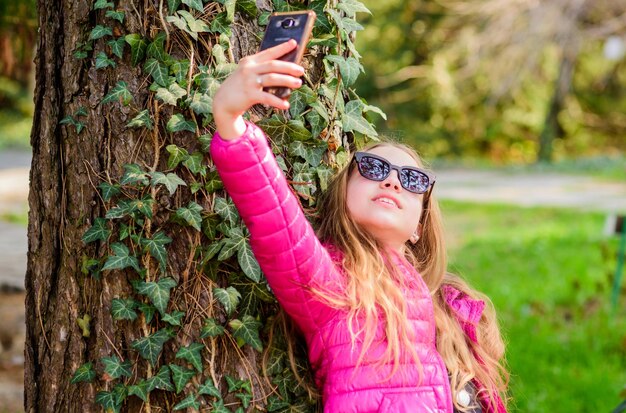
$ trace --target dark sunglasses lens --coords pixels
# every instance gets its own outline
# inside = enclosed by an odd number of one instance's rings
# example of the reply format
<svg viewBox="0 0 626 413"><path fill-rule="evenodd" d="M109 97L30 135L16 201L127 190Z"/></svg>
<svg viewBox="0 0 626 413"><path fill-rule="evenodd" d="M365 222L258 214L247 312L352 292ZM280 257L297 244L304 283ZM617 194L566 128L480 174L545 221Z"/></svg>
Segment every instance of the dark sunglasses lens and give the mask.
<svg viewBox="0 0 626 413"><path fill-rule="evenodd" d="M388 176L390 169L389 164L379 159L368 156L363 156L358 164L361 175L368 179L379 181L384 179Z"/></svg>
<svg viewBox="0 0 626 413"><path fill-rule="evenodd" d="M401 183L403 187L409 191L420 194L424 193L428 190L429 184L429 180L428 176L416 170L410 169L402 169L401 178Z"/></svg>

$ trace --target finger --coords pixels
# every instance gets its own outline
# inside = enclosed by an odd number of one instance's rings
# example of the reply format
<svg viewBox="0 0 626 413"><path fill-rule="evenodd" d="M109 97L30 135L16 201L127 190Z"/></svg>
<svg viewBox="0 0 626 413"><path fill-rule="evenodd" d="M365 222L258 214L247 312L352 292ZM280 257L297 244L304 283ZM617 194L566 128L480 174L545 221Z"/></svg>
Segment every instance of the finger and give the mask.
<svg viewBox="0 0 626 413"><path fill-rule="evenodd" d="M260 84L265 87L287 87L293 89L298 88L302 85L302 81L300 78L292 76L273 73L269 74L260 75L259 79L261 80Z"/></svg>
<svg viewBox="0 0 626 413"><path fill-rule="evenodd" d="M262 63L258 64L256 68L256 72L261 74L270 73L278 73L290 75L296 77L301 77L304 73L304 68L301 66L295 63L278 60L272 60Z"/></svg>
<svg viewBox="0 0 626 413"><path fill-rule="evenodd" d="M281 110L287 110L290 106L288 101L280 98L272 94L267 92L259 91L254 97L255 101L261 104L274 107Z"/></svg>
<svg viewBox="0 0 626 413"><path fill-rule="evenodd" d="M263 62L277 59L283 56L292 50L297 46L297 42L293 39L287 41L276 46L266 49L260 52L255 55L255 60L258 62Z"/></svg>

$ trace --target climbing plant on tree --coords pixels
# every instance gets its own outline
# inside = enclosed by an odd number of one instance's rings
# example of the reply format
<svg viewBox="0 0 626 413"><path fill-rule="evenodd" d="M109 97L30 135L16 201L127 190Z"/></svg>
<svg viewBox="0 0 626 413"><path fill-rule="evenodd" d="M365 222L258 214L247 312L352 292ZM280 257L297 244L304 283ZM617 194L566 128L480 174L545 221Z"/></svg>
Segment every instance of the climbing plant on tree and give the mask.
<svg viewBox="0 0 626 413"><path fill-rule="evenodd" d="M315 196L325 188L334 168L348 161L348 142L362 143L376 135L366 113L385 114L360 99L352 87L362 68L352 40L361 26L354 20L357 12L369 12L358 0L258 3L252 0L178 0L117 3L105 0L83 3L39 0L41 30L37 62L36 113L32 135L33 157L31 184L27 286L26 410L31 411L165 411L190 409L220 412L269 411L316 411L318 406L304 350L286 323L252 253L246 229L225 191L207 153L214 129L211 113L214 93L242 56L256 52L270 12L313 8L318 17L303 65L307 70L303 87L291 94L288 113L256 107L247 115L267 132L281 166L306 210L315 207Z"/></svg>

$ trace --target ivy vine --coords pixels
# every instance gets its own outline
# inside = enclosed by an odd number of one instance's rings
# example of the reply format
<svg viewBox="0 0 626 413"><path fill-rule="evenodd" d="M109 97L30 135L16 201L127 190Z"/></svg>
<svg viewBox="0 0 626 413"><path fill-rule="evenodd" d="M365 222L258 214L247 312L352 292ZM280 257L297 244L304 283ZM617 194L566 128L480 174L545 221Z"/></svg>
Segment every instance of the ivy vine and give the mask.
<svg viewBox="0 0 626 413"><path fill-rule="evenodd" d="M303 374L309 367L301 365L295 373L287 361L285 338L277 337L269 349L266 331L272 320L259 311L261 303L276 303L249 245L249 234L207 157L213 129L212 109L213 97L221 82L237 67L230 52L233 23L237 14L255 21L262 30L271 12L258 9L255 0L169 0L160 6L162 29L149 38L139 33L122 34L126 15L108 0L95 0L92 10L100 21L76 47L73 56L102 71L114 69L120 63L140 67L149 84L149 97L142 108L136 100L137 92L124 79L114 83L99 104L130 106L132 117L125 127L142 131L155 140L155 162L150 167L134 163L124 165L123 173L117 180L100 182L98 186L106 215L95 218L82 237L83 243L94 245L95 257L83 257L82 273L99 279L112 271L126 271L131 277L132 294L111 299L110 314L115 323L131 323L142 334L130 344L137 357L125 359L117 353L84 363L75 372L70 383L101 381L94 401L110 412L119 412L128 397L136 397L149 405L151 393L156 390L176 395L173 410L209 408L213 412L244 412L250 409L273 412L315 411L316 406L294 374ZM276 158L302 200L312 207L318 190L325 190L335 167L343 165L349 157L344 143L348 134L361 143L377 135L366 114L386 115L364 101L350 88L363 70L354 43L354 33L362 29L355 19L356 12L370 12L359 0L311 0L306 3L272 0L273 12L312 8L318 15L309 48L312 56L322 56L323 75L317 85L305 77L305 85L291 94L289 113L276 113L257 122L273 140ZM228 336L239 347L249 346L257 352L269 351L265 370L277 392L264 399L254 395L252 378L213 373L206 362L207 340ZM196 338L182 345L181 332L200 314L182 306L172 306L171 296L196 271L207 275L212 281L211 297L220 305L212 317L203 317L200 330L184 334ZM182 276L174 274L168 258L168 244L185 234L197 237L190 263L195 267ZM191 51L210 44L209 65L197 65L193 60L175 57L169 39L174 35L184 38ZM82 106L60 122L81 134L87 126L78 120L88 113ZM195 138L186 148L162 140L156 132L163 126L170 136L177 134ZM160 357L166 344L177 350L173 359L167 362ZM89 314L78 320L84 336L89 337ZM164 195L170 199L164 207L160 201Z"/></svg>

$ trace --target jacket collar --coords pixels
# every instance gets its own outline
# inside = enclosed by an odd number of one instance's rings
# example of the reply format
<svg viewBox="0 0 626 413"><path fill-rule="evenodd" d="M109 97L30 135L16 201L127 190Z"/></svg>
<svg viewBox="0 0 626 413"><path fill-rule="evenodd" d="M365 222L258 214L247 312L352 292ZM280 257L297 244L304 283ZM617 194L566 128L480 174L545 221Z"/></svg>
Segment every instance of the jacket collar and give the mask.
<svg viewBox="0 0 626 413"><path fill-rule="evenodd" d="M443 285L441 288L445 302L447 303L465 333L474 343L478 343L477 336L477 332L476 328L480 320L485 306L485 302L481 300L476 300L471 298L466 294L455 288L450 285Z"/></svg>

